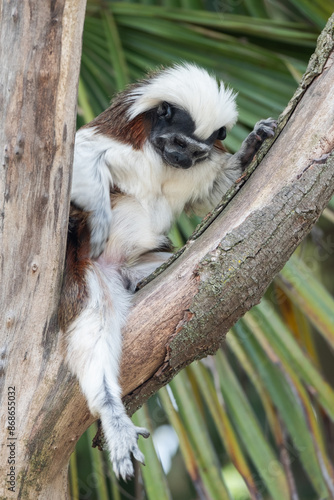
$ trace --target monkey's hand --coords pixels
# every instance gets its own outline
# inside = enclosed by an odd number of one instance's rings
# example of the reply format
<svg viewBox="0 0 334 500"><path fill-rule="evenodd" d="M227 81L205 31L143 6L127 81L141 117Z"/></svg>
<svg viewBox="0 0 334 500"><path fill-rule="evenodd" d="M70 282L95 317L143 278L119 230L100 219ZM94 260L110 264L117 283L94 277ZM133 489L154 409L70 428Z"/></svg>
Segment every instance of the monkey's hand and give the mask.
<svg viewBox="0 0 334 500"><path fill-rule="evenodd" d="M255 124L254 129L243 142L241 147L239 151L234 155L239 161L243 171L249 165L253 158L255 154L266 139L274 136L277 125L277 121L271 118L267 118L269 119L259 121Z"/></svg>
<svg viewBox="0 0 334 500"><path fill-rule="evenodd" d="M105 208L101 206L101 207L91 212L89 217L90 239L90 256L93 258L98 258L104 250L110 234L112 215L111 209L108 210L108 206Z"/></svg>
<svg viewBox="0 0 334 500"><path fill-rule="evenodd" d="M117 478L122 477L125 481L134 476L134 470L131 457L133 456L135 459L144 464L144 456L140 450L137 442L140 434L145 438L149 438L150 432L145 428L135 426L130 419L126 415L119 419L110 419L109 422L108 429L104 424L104 434L107 442L114 471Z"/></svg>

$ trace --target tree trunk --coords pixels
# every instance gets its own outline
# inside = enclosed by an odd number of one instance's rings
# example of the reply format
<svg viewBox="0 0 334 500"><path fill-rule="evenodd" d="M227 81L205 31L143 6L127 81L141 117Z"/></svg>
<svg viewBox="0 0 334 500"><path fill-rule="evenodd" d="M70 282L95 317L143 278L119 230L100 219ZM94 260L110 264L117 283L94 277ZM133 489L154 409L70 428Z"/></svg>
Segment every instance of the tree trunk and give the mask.
<svg viewBox="0 0 334 500"><path fill-rule="evenodd" d="M69 186L76 118L77 87L81 52L81 41L86 0L27 1L0 1L1 28L0 57L0 103L1 117L0 134L1 168L0 173L1 303L1 339L0 343L1 411L0 498L38 498L37 491L43 491L41 498L57 499L64 498L67 487L67 457L57 455L57 442L53 442L52 427L60 417L66 396L66 381L67 373L62 364L61 343L56 320L65 249L69 203ZM41 451L44 439L49 445ZM65 390L65 394L57 389L61 384Z"/></svg>
<svg viewBox="0 0 334 500"><path fill-rule="evenodd" d="M78 76L84 0L30 3L18 1L2 3L1 52L0 105L4 113L0 139L3 156L1 175L1 307L2 317L0 370L1 376L1 495L6 498L43 499L67 498L67 462L77 440L92 420L76 382L69 374L64 362L63 343L56 324L56 308L64 256L69 194L69 166L71 162L75 119L76 85ZM301 85L282 118L280 135L251 177L222 213L222 205L204 223L182 252L163 273L135 294L133 308L124 337L122 379L125 398L130 410L134 409L190 362L215 351L229 328L251 307L259 301L268 285L315 222L334 190L334 169L333 160L334 130L331 116L334 103L333 27L331 18L319 42L317 52ZM8 491L12 473L15 493ZM8 462L13 456L15 461L13 470Z"/></svg>

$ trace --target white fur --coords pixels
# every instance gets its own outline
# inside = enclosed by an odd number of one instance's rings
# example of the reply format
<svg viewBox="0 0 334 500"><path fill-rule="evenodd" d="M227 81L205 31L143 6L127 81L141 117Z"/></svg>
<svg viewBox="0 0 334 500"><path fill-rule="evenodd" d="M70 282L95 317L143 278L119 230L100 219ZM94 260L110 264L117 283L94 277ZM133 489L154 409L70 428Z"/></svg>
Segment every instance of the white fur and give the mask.
<svg viewBox="0 0 334 500"><path fill-rule="evenodd" d="M195 134L198 138L206 140L216 130L224 126L231 128L235 123L238 115L235 100L236 94L230 89L226 88L223 82L219 82L205 70L192 64L177 65L159 73L147 83L135 89L128 99L133 103L129 111L129 118L131 119L138 115L155 107L161 102L161 96L166 101L186 111L192 116L196 126Z"/></svg>
<svg viewBox="0 0 334 500"><path fill-rule="evenodd" d="M105 225L104 235L109 238L108 251L114 253L114 260L135 259L143 253L162 245L173 221L182 211L186 205L199 205L203 204L207 207L213 207L241 173L239 166L230 155L212 152L210 159L200 162L187 170L174 168L164 164L161 158L148 142L138 151L109 137L96 134L94 128L79 130L76 138L72 195L72 200L80 206L92 211L92 228ZM109 201L109 187L115 185L128 196L121 200L112 212ZM212 193L212 188L216 180L220 188L217 194ZM89 182L81 182L80 171L89 178ZM88 159L83 153L89 149Z"/></svg>
<svg viewBox="0 0 334 500"><path fill-rule="evenodd" d="M121 330L125 323L131 300L130 290L134 290L137 282L150 273L168 257L168 253L152 251L163 245L172 223L186 205L202 211L207 211L218 203L225 192L241 174L243 158L251 156L258 135L251 135L245 140L239 153L233 155L214 149L208 151L208 158L195 164L189 169L175 168L165 163L147 139L140 151L131 146L99 133L97 128L92 127L79 130L76 137L73 173L72 202L90 213L91 245L98 255L103 250L98 259L93 259L86 276L89 298L85 309L68 329L68 362L79 379L82 390L93 413L100 416L115 472L125 478L133 474L131 455L142 462L143 457L137 446L138 434L148 435L145 429L136 429L125 413L120 397L121 393L117 380L121 347ZM234 94L203 70L191 65L173 67L159 74L148 83L136 89L136 95L131 95L130 119L165 100L188 110L196 124L196 134L204 140L221 126L233 126L237 116ZM123 194L114 196L112 209L109 194L114 185Z"/></svg>
<svg viewBox="0 0 334 500"><path fill-rule="evenodd" d="M133 475L132 455L138 460L143 462L144 458L138 447L137 441L140 434L147 438L149 434L146 429L135 427L130 419L126 414L121 398L121 390L118 383L119 365L121 350L121 330L125 323L126 317L130 304L130 293L125 289L123 278L115 266L107 264L102 257L99 262L93 262L86 276L89 299L85 309L73 323L68 331L67 360L69 365L78 378L82 391L86 398L91 414L101 418L104 434L116 476L121 476L125 479ZM135 279L142 279L143 273L134 269ZM133 274L129 273L131 280Z"/></svg>
<svg viewBox="0 0 334 500"><path fill-rule="evenodd" d="M126 317L130 302L129 293L125 290L119 273L111 266L103 268L97 263L93 263L86 276L88 287L89 301L84 310L72 324L68 332L68 344L67 357L71 367L78 377L83 392L86 397L91 413L98 416L103 405L104 383L105 378L110 389L116 396L120 397L120 390L117 383L118 371L121 348L121 329L125 322Z"/></svg>

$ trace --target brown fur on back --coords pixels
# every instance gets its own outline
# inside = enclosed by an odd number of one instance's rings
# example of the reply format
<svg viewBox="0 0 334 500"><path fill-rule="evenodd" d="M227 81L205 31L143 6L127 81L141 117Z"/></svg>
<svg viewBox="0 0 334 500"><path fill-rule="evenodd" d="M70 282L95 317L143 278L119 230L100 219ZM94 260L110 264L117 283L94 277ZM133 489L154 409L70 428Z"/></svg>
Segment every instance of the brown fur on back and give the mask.
<svg viewBox="0 0 334 500"><path fill-rule="evenodd" d="M134 92L138 85L149 84L148 80L144 80L140 82L129 86L128 85L127 89L117 95L108 109L103 112L87 125L89 128L96 127L96 132L105 135L109 136L121 142L129 144L138 151L143 145L150 132L150 121L145 113L139 115L130 121L127 114L132 102L129 98L130 92Z"/></svg>
<svg viewBox="0 0 334 500"><path fill-rule="evenodd" d="M88 297L87 285L85 279L86 270L90 265L89 250L90 252L90 233L87 222L89 214L71 205L69 221L69 225L67 241L66 259L58 317L60 326L64 332L70 323L72 323L84 308Z"/></svg>

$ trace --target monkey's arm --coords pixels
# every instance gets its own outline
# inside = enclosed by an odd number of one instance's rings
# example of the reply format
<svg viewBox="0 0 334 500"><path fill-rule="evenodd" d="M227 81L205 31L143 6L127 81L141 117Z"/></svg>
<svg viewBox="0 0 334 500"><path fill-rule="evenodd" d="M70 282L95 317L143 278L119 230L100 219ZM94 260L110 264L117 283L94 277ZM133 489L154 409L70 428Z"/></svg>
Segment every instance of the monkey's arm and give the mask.
<svg viewBox="0 0 334 500"><path fill-rule="evenodd" d="M220 162L220 167L207 197L197 200L189 206L197 215L204 215L216 206L221 200L223 196L241 175L250 163L263 142L268 138L274 136L275 131L277 124L276 120L270 118L256 123L253 130L243 142L239 151L233 155L228 153L221 153L219 158L216 157L212 160Z"/></svg>
<svg viewBox="0 0 334 500"><path fill-rule="evenodd" d="M109 167L105 159L105 153L108 145L104 139L100 136L95 134L92 128L78 130L76 137L74 156L71 201L74 205L88 213L88 223L91 236L90 243L90 256L96 258L101 254L104 249L107 240L110 233L112 215L110 203L110 189L113 183L111 172Z"/></svg>
<svg viewBox="0 0 334 500"><path fill-rule="evenodd" d="M251 132L243 142L239 151L232 156L231 160L236 161L239 165L243 172L251 162L254 156L259 149L262 144L266 139L274 136L277 125L277 121L271 118L265 120L261 120L255 124L253 131Z"/></svg>

